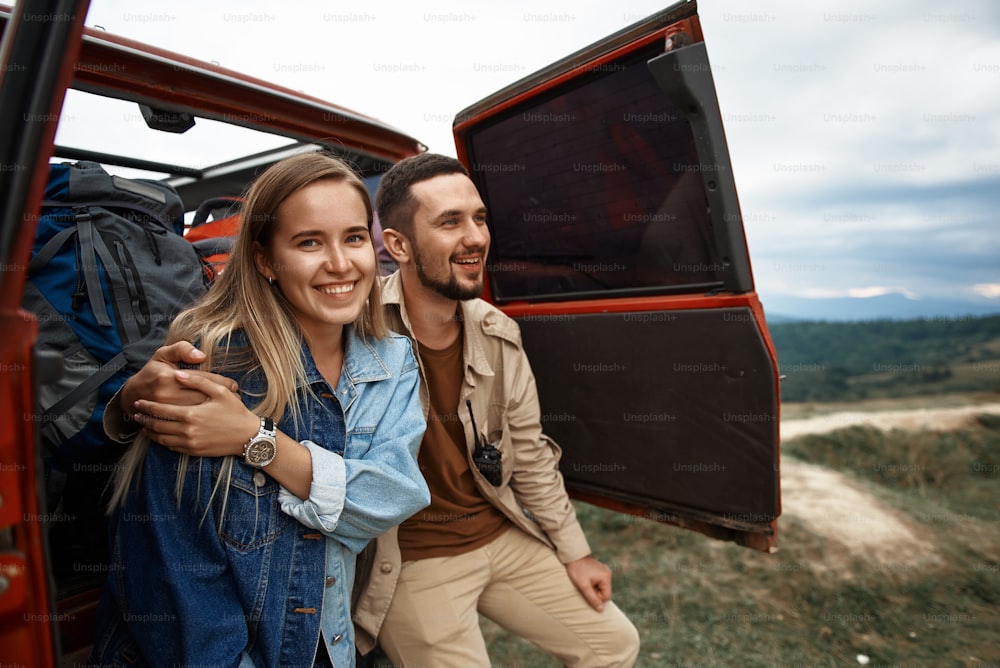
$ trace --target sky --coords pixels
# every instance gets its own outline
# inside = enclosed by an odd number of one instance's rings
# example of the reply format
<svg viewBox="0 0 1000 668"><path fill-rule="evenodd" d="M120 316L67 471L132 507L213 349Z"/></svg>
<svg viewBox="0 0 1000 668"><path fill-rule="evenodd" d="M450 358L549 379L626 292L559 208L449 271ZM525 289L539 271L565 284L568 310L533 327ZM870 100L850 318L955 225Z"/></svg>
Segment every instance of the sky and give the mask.
<svg viewBox="0 0 1000 668"><path fill-rule="evenodd" d="M791 299L898 297L919 305L946 299L964 301L979 311L1000 312L1000 4L990 0L905 0L771 1L702 0L698 7L725 127L757 288L766 310L780 311ZM86 24L254 75L376 117L419 139L433 151L455 155L451 126L455 114L498 89L671 4L665 1L571 2L509 0L502 3L381 0L365 3L308 1L217 3L187 0L154 3L117 0L92 0Z"/></svg>

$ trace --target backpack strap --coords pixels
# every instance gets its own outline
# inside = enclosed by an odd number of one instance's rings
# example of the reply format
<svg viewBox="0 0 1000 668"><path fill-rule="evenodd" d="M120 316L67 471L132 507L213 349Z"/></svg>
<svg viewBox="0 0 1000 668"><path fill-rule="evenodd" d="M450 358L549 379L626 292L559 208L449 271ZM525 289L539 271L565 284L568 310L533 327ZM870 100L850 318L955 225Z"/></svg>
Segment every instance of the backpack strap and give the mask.
<svg viewBox="0 0 1000 668"><path fill-rule="evenodd" d="M98 325L111 328L112 323L107 313L107 306L101 286L96 261L97 256L103 263L106 271L117 273L121 280L117 282L109 279L109 289L114 299L117 313L127 314L132 312L132 296L129 290L115 289L116 285L129 285L129 277L125 275L115 257L100 235L95 233L93 219L88 206L71 207L75 213L75 222L52 237L32 259L29 265L29 275L43 269L48 263L74 235L79 235L81 268L90 305ZM125 331L126 342L136 341L142 337L136 317L123 317L118 320ZM128 202L116 202L112 204L151 215L156 213L144 207L135 206ZM69 208L65 203L52 201L47 204ZM150 244L155 244L155 239L150 239Z"/></svg>
<svg viewBox="0 0 1000 668"><path fill-rule="evenodd" d="M101 365L100 369L42 413L47 418L65 413L70 408L89 394L95 392L108 379L126 366L127 362L124 352L117 355L105 364Z"/></svg>
<svg viewBox="0 0 1000 668"><path fill-rule="evenodd" d="M29 276L43 269L68 241L78 235L81 247L81 269L95 319L100 326L110 327L112 324L108 315L94 259L94 233L90 214L84 209L75 209L75 224L62 230L50 239L29 263Z"/></svg>
<svg viewBox="0 0 1000 668"><path fill-rule="evenodd" d="M103 263L106 271L110 273L114 271L119 277L118 281L108 279L108 285L114 299L119 325L125 329L125 339L122 343L123 347L128 343L139 340L142 336L139 327L139 321L133 307L132 296L134 292L134 281L131 276L127 275L116 258L100 235L96 235L91 242L92 256L95 252ZM106 316L106 311L101 311L102 315ZM100 294L100 284L97 290ZM100 301L103 305L103 295Z"/></svg>
<svg viewBox="0 0 1000 668"><path fill-rule="evenodd" d="M112 324L107 314L107 308L100 283L95 256L95 236L91 214L85 209L76 211L76 225L78 230L81 250L81 267L92 309L98 324L109 328Z"/></svg>
<svg viewBox="0 0 1000 668"><path fill-rule="evenodd" d="M31 260L29 264L29 275L35 273L45 267L59 251L69 238L77 233L76 227L67 227L52 237L39 251Z"/></svg>

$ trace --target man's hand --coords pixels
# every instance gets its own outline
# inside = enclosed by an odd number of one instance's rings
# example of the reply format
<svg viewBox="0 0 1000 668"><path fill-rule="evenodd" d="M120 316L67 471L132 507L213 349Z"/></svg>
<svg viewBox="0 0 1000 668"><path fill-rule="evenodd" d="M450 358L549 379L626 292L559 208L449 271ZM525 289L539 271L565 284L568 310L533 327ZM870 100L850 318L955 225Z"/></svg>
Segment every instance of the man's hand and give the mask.
<svg viewBox="0 0 1000 668"><path fill-rule="evenodd" d="M612 573L610 568L593 558L588 556L565 564L569 577L590 605L599 612L603 610L604 603L612 598Z"/></svg>
<svg viewBox="0 0 1000 668"><path fill-rule="evenodd" d="M196 404L181 405L142 400L136 402L134 419L143 426L146 433L152 440L173 451L194 456L219 457L229 455L241 455L244 444L257 434L261 419L248 410L238 395L210 378L211 374L196 375L192 372L180 370L175 372L175 381L187 391L202 397L202 401Z"/></svg>
<svg viewBox="0 0 1000 668"><path fill-rule="evenodd" d="M188 342L182 341L177 343L157 349L147 363L133 376L124 385L119 396L120 406L124 415L129 416L136 412L135 403L139 399L174 405L195 405L205 401L207 395L179 382L176 375L181 365L197 365L204 361L206 355ZM184 373L204 377L227 388L232 392L236 392L238 388L236 382L220 375L202 371L191 370Z"/></svg>

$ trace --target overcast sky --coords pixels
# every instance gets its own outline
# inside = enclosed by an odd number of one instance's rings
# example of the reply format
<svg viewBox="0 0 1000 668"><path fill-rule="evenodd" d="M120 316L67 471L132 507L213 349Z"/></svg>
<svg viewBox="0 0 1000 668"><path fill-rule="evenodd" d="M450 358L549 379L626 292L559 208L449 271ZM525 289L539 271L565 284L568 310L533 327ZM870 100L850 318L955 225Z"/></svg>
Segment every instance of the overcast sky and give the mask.
<svg viewBox="0 0 1000 668"><path fill-rule="evenodd" d="M781 297L869 296L895 292L917 300L955 298L1000 306L1000 4L990 0L902 0L774 1L701 0L699 10L727 134L757 287L765 306ZM86 23L281 84L377 117L421 140L434 151L455 155L450 125L456 113L494 91L671 3L651 0L554 2L544 0L466 3L382 1L365 3L245 1L222 10L203 0L173 0L169 3L93 0Z"/></svg>

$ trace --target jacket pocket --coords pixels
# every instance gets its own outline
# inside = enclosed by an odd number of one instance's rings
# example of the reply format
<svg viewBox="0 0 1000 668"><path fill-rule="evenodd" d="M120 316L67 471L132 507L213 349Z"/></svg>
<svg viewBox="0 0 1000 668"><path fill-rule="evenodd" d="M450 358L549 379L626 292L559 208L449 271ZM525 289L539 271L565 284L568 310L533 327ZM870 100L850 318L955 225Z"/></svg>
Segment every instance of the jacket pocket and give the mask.
<svg viewBox="0 0 1000 668"><path fill-rule="evenodd" d="M226 491L224 498L215 500L222 518L221 538L230 546L241 552L252 551L273 542L281 532L280 511L278 502L279 484L262 471L255 470L234 461L229 487L221 487Z"/></svg>
<svg viewBox="0 0 1000 668"><path fill-rule="evenodd" d="M345 459L359 459L365 456L371 447L375 430L374 426L370 427L360 426L349 431L346 436L346 447L343 455Z"/></svg>

